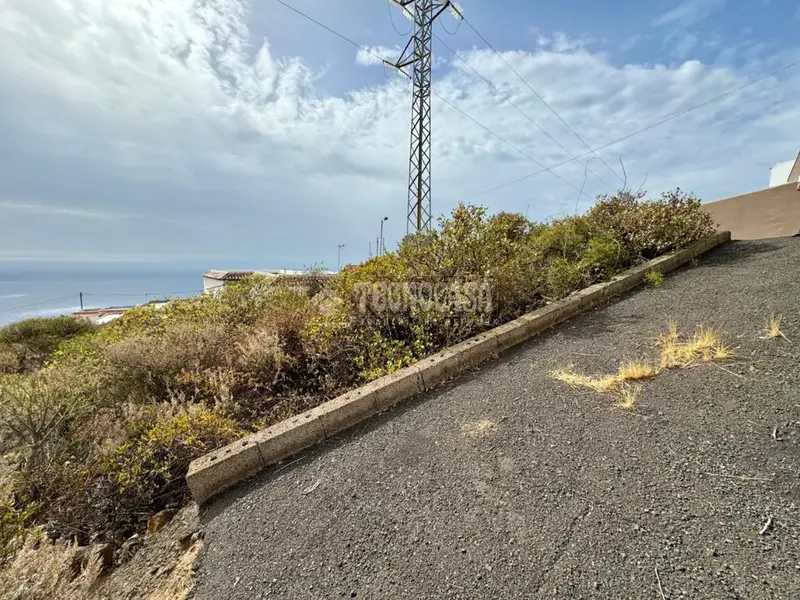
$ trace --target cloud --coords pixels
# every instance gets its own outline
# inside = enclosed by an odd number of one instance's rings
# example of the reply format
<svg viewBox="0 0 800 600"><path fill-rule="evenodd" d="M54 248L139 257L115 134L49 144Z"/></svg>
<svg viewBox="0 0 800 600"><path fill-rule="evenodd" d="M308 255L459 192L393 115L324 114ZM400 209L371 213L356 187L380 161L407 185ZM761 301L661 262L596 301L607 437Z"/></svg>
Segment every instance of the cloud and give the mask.
<svg viewBox="0 0 800 600"><path fill-rule="evenodd" d="M654 20L654 25L661 26L673 24L687 26L695 24L705 19L711 15L723 9L725 5L725 0L685 0L673 9L662 14Z"/></svg>
<svg viewBox="0 0 800 600"><path fill-rule="evenodd" d="M537 37L537 45L542 48L558 53L567 53L585 50L585 49L597 42L590 38L572 38L562 32L556 31L551 37L540 34Z"/></svg>
<svg viewBox="0 0 800 600"><path fill-rule="evenodd" d="M251 27L250 4L241 0L166 0L150 3L110 3L100 0L63 0L45 5L27 0L5 0L0 33L0 177L5 205L0 205L1 258L187 260L293 268L323 261L335 265L337 244L344 243L343 262L365 259L383 215L389 215L386 232L390 247L405 234L410 106L408 87L367 69L350 68L362 80L334 82L346 93L330 93L331 81L302 58L289 55ZM536 52L510 51L503 55L591 146L597 146L740 85L799 55L796 47L771 55L751 48L737 56L736 68L691 61L676 65L615 64L604 55L592 52L593 42L555 33ZM599 152L613 168L622 155L632 182L647 178L653 192L680 185L711 199L766 186L769 166L797 154L791 124L800 121L800 74L793 70L732 95L705 108ZM550 166L586 150L493 52L475 47L459 53L569 150L565 154L458 61L440 63L434 79L435 91L535 160ZM433 207L437 215L478 193L540 169L536 164L436 98L433 102ZM534 219L573 210L585 171L577 160L555 170L569 185L547 173L475 199L495 210L527 210ZM609 187L589 172L585 192L590 198L620 182L595 159L589 166ZM342 41L316 28L314 40L334 47Z"/></svg>
<svg viewBox="0 0 800 600"><path fill-rule="evenodd" d="M0 200L0 209L8 213L17 213L35 216L39 219L56 219L71 218L92 221L118 222L123 221L142 221L180 227L195 227L207 230L205 226L185 220L166 219L156 214L143 214L127 213L103 210L89 210L82 208L59 205L54 203L43 203L21 202L5 200Z"/></svg>
<svg viewBox="0 0 800 600"><path fill-rule="evenodd" d="M88 210L77 208L64 207L53 205L38 204L0 200L0 210L35 214L40 216L45 215L51 215L61 217L71 217L83 219L100 220L115 220L128 218L131 216L119 213Z"/></svg>
<svg viewBox="0 0 800 600"><path fill-rule="evenodd" d="M42 262L47 263L56 263L60 262L69 263L81 262L104 263L122 263L137 264L146 263L151 264L162 263L166 264L178 262L191 262L197 259L213 259L212 256L193 254L155 254L141 251L127 254L113 253L81 252L70 252L31 250L0 250L0 261L15 263L21 262L28 263Z"/></svg>
<svg viewBox="0 0 800 600"><path fill-rule="evenodd" d="M401 58L401 53L403 49L399 46L390 47L380 46L372 46L359 49L356 54L356 62L361 65L366 66L380 65L383 64L383 59L393 63Z"/></svg>

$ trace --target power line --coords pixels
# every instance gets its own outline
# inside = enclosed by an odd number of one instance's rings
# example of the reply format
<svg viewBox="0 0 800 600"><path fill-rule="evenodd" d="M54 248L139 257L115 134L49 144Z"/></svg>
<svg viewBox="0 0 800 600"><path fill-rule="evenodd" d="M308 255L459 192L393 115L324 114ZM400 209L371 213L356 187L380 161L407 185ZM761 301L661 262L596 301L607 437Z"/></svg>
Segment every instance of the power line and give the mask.
<svg viewBox="0 0 800 600"><path fill-rule="evenodd" d="M285 7L319 26L343 40L368 53L382 61L385 60L384 59L360 44L340 33L336 31L305 13L287 3L282 0L274 0Z"/></svg>
<svg viewBox="0 0 800 600"><path fill-rule="evenodd" d="M445 22L440 21L440 25L445 32L452 36L456 35L460 29L463 19L459 18L459 22L454 31L448 30L444 23ZM460 12L458 12L454 5L453 8L454 12L460 16Z"/></svg>
<svg viewBox="0 0 800 600"><path fill-rule="evenodd" d="M575 214L578 215L578 209L580 200L588 178L587 173L589 170L588 164L597 157L592 157L586 161L583 181L581 187L581 191L578 195L576 199L575 208Z"/></svg>
<svg viewBox="0 0 800 600"><path fill-rule="evenodd" d="M515 103L510 98L504 94L487 78L476 69L465 59L438 36L434 34L434 37L448 50L499 95L548 138L558 146L570 157L575 158L573 154L526 113ZM591 169L587 170L609 189L613 190L613 186L610 185Z"/></svg>
<svg viewBox="0 0 800 600"><path fill-rule="evenodd" d="M549 172L578 192L579 188L570 183L561 176L551 171L556 167L547 168L540 162L515 146L483 124L444 98L432 89L431 94L489 133L520 154L543 168L542 172ZM346 36L338 32L282 0L273 0L276 2L288 8L297 14L318 25L343 40L381 61L381 63L386 64L385 59L366 47ZM578 156L560 164L565 164L581 157ZM400 68L399 70L405 74Z"/></svg>
<svg viewBox="0 0 800 600"><path fill-rule="evenodd" d="M399 37L400 36L405 37L411 33L411 29L413 29L413 24L409 31L404 33L399 31L399 30L395 24L391 5L394 3L392 0L387 1L387 8L389 13L389 17L391 24L393 28ZM403 11L405 15L405 9L403 6Z"/></svg>
<svg viewBox="0 0 800 600"><path fill-rule="evenodd" d="M687 109L677 112L651 124L600 146L588 150L571 158L536 172L529 174L493 188L478 193L465 200L470 200L545 173L564 165L609 147L697 110L771 77L785 70L800 65L800 60L779 67L760 77ZM354 46L364 51L383 62L384 58L380 56L349 38L286 3L282 0L273 0L314 23ZM490 130L434 92L434 95L486 130ZM479 32L470 24L471 28L480 36ZM616 177L620 176L612 170ZM506 60L498 53L501 59ZM507 145L511 145L504 140Z"/></svg>
<svg viewBox="0 0 800 600"><path fill-rule="evenodd" d="M574 185L552 170L553 168L548 169L542 163L525 152L492 130L475 119L471 116L437 93L433 92L433 95L456 111L517 152L532 162L540 166L543 170L548 172L576 191L580 191L578 187Z"/></svg>
<svg viewBox="0 0 800 600"><path fill-rule="evenodd" d="M635 131L562 162L545 169L524 176L476 194L466 199L470 200L526 180L584 157L595 152L609 147L638 135L711 104L733 94L791 68L800 65L800 60L779 67L763 76L725 92L687 109L680 111Z"/></svg>
<svg viewBox="0 0 800 600"><path fill-rule="evenodd" d="M596 152L597 149L592 149L587 143L561 116L533 87L528 81L519 74L514 68L477 29L468 19L462 15L462 18L473 31L504 63L531 91L558 119L591 153L595 155L600 162L616 177L622 180L619 174L610 167Z"/></svg>
<svg viewBox="0 0 800 600"><path fill-rule="evenodd" d="M110 298L119 297L145 297L149 296L158 297L166 297L193 294L200 294L203 290L190 290L188 291L165 293L152 293L148 292L136 293L103 293L93 292L83 293L83 296L98 296ZM44 305L75 298L79 293L64 296L8 309L0 310L0 313L9 313L16 312Z"/></svg>
<svg viewBox="0 0 800 600"><path fill-rule="evenodd" d="M191 290L187 291L165 293L161 292L157 293L146 292L138 293L109 293L87 292L82 293L85 296L94 296L117 297L128 297L151 296L175 296L187 294L194 294L201 293L203 290Z"/></svg>
<svg viewBox="0 0 800 600"><path fill-rule="evenodd" d="M30 308L61 301L69 299L74 299L76 296L76 294L70 294L70 295L43 301L26 305L0 311L0 313L7 313L16 312Z"/></svg>

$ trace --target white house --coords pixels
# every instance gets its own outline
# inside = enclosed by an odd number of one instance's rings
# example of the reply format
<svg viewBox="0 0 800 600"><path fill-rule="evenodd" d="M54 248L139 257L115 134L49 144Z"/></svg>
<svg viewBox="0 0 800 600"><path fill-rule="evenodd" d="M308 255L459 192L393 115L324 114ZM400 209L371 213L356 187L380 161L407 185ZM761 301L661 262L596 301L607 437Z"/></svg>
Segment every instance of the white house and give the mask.
<svg viewBox="0 0 800 600"><path fill-rule="evenodd" d="M306 274L306 271L283 269L276 269L272 270L210 270L203 273L203 293L208 294L223 287L229 282L234 281L238 281L252 274L258 274L268 279L275 278L282 276L302 276ZM328 271L324 271L323 275L334 275L336 272Z"/></svg>
<svg viewBox="0 0 800 600"><path fill-rule="evenodd" d="M103 325L119 318L128 311L141 305L133 305L135 306L113 307L94 309L88 309L71 313L73 317L86 319L98 325ZM167 305L167 301L151 301L145 305L151 306L157 309L162 309Z"/></svg>
<svg viewBox="0 0 800 600"><path fill-rule="evenodd" d="M770 174L769 187L774 187L791 183L797 183L800 179L800 152L794 160L781 162L771 167Z"/></svg>

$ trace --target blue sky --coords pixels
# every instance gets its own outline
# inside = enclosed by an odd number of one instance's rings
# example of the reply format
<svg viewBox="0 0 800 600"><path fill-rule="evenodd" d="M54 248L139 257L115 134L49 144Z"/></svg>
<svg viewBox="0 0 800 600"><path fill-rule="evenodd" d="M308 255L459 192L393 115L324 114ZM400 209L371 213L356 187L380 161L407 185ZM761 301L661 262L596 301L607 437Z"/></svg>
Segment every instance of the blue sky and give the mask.
<svg viewBox="0 0 800 600"><path fill-rule="evenodd" d="M335 266L337 244L345 243L344 261L364 260L383 215L389 216L386 233L390 247L404 235L410 103L408 87L353 47L272 0L60 0L50 3L4 0L0 14L0 260L189 263L210 268ZM550 166L585 152L585 147L467 26L444 14L436 34L460 54L457 60L436 40L435 91L512 144L516 150L434 98L434 213L448 212L458 201L471 198L496 210L516 210L541 220L588 208L595 196L620 185L619 157L623 157L631 186L644 185L654 195L677 185L710 200L765 187L771 164L794 158L800 148L800 67L793 67L686 116L598 152L608 166L582 157L548 173L485 194L481 193L541 169L531 159ZM461 0L465 16L588 144L595 148L800 59L800 2L781 1L688 0L684 2L542 2ZM285 0L386 58L393 58L406 41L391 25L405 32L411 24L384 0ZM461 62L476 68L521 109L520 115ZM558 141L555 145L529 119Z"/></svg>

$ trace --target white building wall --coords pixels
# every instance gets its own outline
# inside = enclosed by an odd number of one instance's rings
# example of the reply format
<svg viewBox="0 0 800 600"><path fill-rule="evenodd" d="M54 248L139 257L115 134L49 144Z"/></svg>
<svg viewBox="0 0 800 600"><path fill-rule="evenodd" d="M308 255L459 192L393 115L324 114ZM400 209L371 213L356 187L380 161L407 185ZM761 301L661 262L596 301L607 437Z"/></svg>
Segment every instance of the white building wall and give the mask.
<svg viewBox="0 0 800 600"><path fill-rule="evenodd" d="M203 294L209 294L218 289L224 287L226 282L218 279L203 277Z"/></svg>
<svg viewBox="0 0 800 600"><path fill-rule="evenodd" d="M776 164L770 170L770 174L769 187L774 187L786 184L795 162L794 159Z"/></svg>

